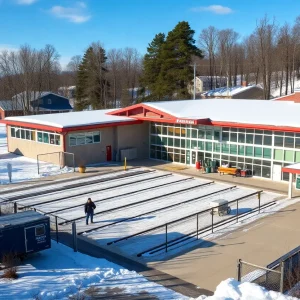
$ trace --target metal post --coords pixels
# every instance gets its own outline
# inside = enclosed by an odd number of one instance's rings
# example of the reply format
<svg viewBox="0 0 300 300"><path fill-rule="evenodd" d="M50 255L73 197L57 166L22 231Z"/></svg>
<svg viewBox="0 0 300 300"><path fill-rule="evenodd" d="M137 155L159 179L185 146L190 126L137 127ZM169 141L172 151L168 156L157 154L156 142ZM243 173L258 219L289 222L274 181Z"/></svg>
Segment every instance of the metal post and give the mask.
<svg viewBox="0 0 300 300"><path fill-rule="evenodd" d="M196 214L197 220L197 239L198 241L198 237L199 223L198 225L199 222L198 217L198 213Z"/></svg>
<svg viewBox="0 0 300 300"><path fill-rule="evenodd" d="M37 155L37 162L38 174L40 174L39 169L39 155Z"/></svg>
<svg viewBox="0 0 300 300"><path fill-rule="evenodd" d="M14 202L14 212L16 215L17 211L17 204L18 203Z"/></svg>
<svg viewBox="0 0 300 300"><path fill-rule="evenodd" d="M165 227L166 231L165 229L166 235L165 237L166 239L165 245L166 243L165 250L167 253L168 249L168 240L167 235L168 231L167 230L167 225L169 224L166 224L166 229Z"/></svg>
<svg viewBox="0 0 300 300"><path fill-rule="evenodd" d="M279 292L282 293L284 292L284 262L283 260L280 264L280 288Z"/></svg>
<svg viewBox="0 0 300 300"><path fill-rule="evenodd" d="M61 156L61 152L59 152L59 164L61 170L62 168Z"/></svg>
<svg viewBox="0 0 300 300"><path fill-rule="evenodd" d="M237 223L238 221L239 212L238 199L237 201L237 213L236 215L237 219Z"/></svg>
<svg viewBox="0 0 300 300"><path fill-rule="evenodd" d="M261 194L259 191L258 196L259 206L259 210L258 210L260 214L261 199Z"/></svg>
<svg viewBox="0 0 300 300"><path fill-rule="evenodd" d="M212 223L211 227L212 229L212 234L214 230L214 216L213 218L214 214L214 208L211 209Z"/></svg>
<svg viewBox="0 0 300 300"><path fill-rule="evenodd" d="M58 218L59 217L55 216L55 220L56 230L56 240L58 244Z"/></svg>
<svg viewBox="0 0 300 300"><path fill-rule="evenodd" d="M193 98L195 101L196 97L196 63L194 63L194 85Z"/></svg>
<svg viewBox="0 0 300 300"><path fill-rule="evenodd" d="M75 173L75 155L73 153L73 170Z"/></svg>
<svg viewBox="0 0 300 300"><path fill-rule="evenodd" d="M125 156L124 163L124 169L126 172L127 164L127 160Z"/></svg>
<svg viewBox="0 0 300 300"><path fill-rule="evenodd" d="M241 282L241 270L242 268L241 259L238 259L237 268L237 280Z"/></svg>
<svg viewBox="0 0 300 300"><path fill-rule="evenodd" d="M77 235L76 228L76 224L74 221L72 224L72 230L73 242L73 246L74 252L77 252Z"/></svg>

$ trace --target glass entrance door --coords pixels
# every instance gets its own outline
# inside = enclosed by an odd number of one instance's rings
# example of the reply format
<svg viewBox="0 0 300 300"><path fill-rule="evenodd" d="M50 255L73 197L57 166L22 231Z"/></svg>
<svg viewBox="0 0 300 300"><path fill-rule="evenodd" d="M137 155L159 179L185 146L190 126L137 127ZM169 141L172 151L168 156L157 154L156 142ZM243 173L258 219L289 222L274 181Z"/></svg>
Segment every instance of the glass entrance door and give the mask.
<svg viewBox="0 0 300 300"><path fill-rule="evenodd" d="M191 151L191 162L190 160L191 165L195 166L197 159L197 152L195 151Z"/></svg>

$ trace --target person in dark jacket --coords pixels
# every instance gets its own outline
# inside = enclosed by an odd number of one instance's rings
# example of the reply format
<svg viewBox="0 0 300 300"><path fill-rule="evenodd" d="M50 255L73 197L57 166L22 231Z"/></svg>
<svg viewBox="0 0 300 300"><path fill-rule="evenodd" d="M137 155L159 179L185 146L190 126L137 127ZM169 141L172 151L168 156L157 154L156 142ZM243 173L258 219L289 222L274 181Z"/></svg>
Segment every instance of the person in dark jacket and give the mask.
<svg viewBox="0 0 300 300"><path fill-rule="evenodd" d="M94 210L96 207L96 206L93 201L92 203L91 197L90 199L89 197L85 205L86 222L86 225L88 225L89 216L91 219L91 223L93 223L93 218Z"/></svg>

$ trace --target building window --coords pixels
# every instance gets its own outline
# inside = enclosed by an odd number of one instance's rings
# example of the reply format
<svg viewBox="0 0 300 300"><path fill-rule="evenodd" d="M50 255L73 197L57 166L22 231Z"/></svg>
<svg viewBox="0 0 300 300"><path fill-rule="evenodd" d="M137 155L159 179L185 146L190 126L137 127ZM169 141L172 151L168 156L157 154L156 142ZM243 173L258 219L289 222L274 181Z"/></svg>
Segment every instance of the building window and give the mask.
<svg viewBox="0 0 300 300"><path fill-rule="evenodd" d="M56 145L60 145L60 135L54 133L41 131L38 131L37 134L37 142L42 143Z"/></svg>
<svg viewBox="0 0 300 300"><path fill-rule="evenodd" d="M101 141L101 135L100 131L96 131L94 132L89 132L73 134L69 135L69 146L78 146L87 144L100 143ZM162 144L162 141L160 137L158 136L151 136L151 144L155 144L160 145Z"/></svg>
<svg viewBox="0 0 300 300"><path fill-rule="evenodd" d="M11 128L11 137L26 140L30 140L34 141L34 131L30 129L21 127L17 127L13 126Z"/></svg>

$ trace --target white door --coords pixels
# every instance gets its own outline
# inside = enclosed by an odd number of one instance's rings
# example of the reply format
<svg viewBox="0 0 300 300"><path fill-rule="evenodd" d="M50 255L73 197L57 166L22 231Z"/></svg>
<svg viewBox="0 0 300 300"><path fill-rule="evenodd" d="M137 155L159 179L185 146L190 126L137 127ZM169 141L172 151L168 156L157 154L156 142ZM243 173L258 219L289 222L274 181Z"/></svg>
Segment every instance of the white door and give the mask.
<svg viewBox="0 0 300 300"><path fill-rule="evenodd" d="M272 180L277 181L281 181L281 175L282 171L281 173L282 166L277 164L273 164L272 179Z"/></svg>
<svg viewBox="0 0 300 300"><path fill-rule="evenodd" d="M190 164L193 166L195 166L197 159L197 151L195 151L191 150L191 155Z"/></svg>

